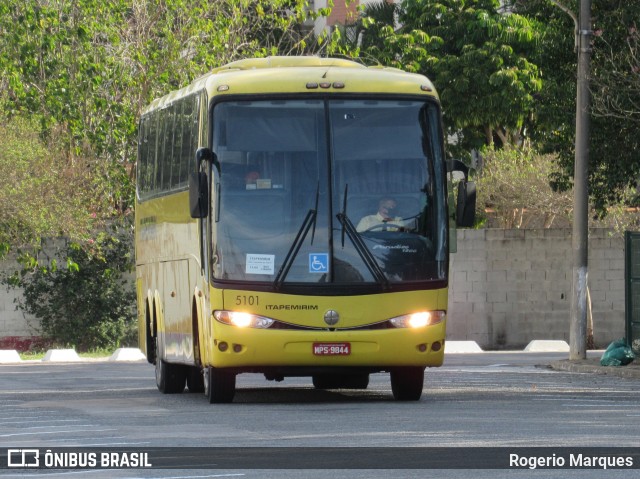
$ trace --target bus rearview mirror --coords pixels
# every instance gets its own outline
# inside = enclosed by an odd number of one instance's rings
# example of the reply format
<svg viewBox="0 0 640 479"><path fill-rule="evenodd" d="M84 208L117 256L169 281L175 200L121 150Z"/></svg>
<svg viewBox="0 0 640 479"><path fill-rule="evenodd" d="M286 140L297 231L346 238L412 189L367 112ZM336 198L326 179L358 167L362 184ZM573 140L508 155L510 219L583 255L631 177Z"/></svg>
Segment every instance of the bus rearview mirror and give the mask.
<svg viewBox="0 0 640 479"><path fill-rule="evenodd" d="M475 222L476 196L476 189L475 182L461 181L458 184L457 200L456 205L456 225L460 227L473 227Z"/></svg>
<svg viewBox="0 0 640 479"><path fill-rule="evenodd" d="M203 161L214 162L215 160L215 156L211 149L204 147L199 147L196 152L196 162L199 168Z"/></svg>
<svg viewBox="0 0 640 479"><path fill-rule="evenodd" d="M192 218L203 218L207 217L208 211L208 185L206 173L201 172L190 173L189 182L189 193L190 213Z"/></svg>

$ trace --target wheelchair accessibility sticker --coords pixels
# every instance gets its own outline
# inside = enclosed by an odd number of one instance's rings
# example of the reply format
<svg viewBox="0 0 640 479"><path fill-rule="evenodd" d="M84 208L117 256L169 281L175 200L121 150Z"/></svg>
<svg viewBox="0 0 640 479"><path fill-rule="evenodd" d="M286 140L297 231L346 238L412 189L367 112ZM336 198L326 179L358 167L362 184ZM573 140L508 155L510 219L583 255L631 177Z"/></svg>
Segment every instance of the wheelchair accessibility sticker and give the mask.
<svg viewBox="0 0 640 479"><path fill-rule="evenodd" d="M329 270L329 257L328 253L310 253L309 256L309 273L327 273Z"/></svg>

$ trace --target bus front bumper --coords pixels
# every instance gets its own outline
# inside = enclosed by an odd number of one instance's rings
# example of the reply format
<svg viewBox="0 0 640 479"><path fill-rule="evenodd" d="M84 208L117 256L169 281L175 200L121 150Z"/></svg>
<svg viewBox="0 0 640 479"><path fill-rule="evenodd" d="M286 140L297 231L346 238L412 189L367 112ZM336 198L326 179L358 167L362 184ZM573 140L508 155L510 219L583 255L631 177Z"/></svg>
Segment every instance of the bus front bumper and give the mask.
<svg viewBox="0 0 640 479"><path fill-rule="evenodd" d="M367 367L380 369L407 366L437 367L443 363L446 325L444 322L418 329L405 328L376 330L332 330L277 330L246 328L239 328L231 325L215 324L211 337L207 338L204 355L206 365L218 368L233 368L239 371L257 371L274 367L317 367L322 368L345 367Z"/></svg>

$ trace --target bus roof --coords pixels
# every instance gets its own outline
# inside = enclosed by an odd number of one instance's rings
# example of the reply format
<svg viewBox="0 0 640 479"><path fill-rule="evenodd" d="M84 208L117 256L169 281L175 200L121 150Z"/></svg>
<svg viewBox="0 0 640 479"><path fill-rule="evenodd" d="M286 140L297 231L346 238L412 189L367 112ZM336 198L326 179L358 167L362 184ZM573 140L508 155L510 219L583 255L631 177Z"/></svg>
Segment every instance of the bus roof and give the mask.
<svg viewBox="0 0 640 479"><path fill-rule="evenodd" d="M253 58L236 61L217 68L197 79L188 86L167 95L153 102L148 109L161 108L184 96L199 91L206 90L210 99L216 96L229 95L319 93L342 93L367 94L382 93L404 95L425 95L438 98L434 86L428 78L420 74L408 73L398 69L377 66L367 67L354 61L336 58L325 58L314 56L272 56L264 58Z"/></svg>

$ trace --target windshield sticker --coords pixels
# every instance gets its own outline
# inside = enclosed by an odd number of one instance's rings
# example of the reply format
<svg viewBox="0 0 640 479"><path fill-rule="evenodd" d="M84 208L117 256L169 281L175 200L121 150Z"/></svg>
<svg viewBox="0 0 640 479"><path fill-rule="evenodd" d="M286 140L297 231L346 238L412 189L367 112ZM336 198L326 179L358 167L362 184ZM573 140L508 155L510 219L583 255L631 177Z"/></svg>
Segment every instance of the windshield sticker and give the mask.
<svg viewBox="0 0 640 479"><path fill-rule="evenodd" d="M327 273L329 269L329 257L328 253L310 253L309 256L309 273Z"/></svg>
<svg viewBox="0 0 640 479"><path fill-rule="evenodd" d="M263 254L246 254L246 274L274 275L275 255Z"/></svg>
<svg viewBox="0 0 640 479"><path fill-rule="evenodd" d="M256 185L257 189L271 189L272 187L272 180L270 179L257 179L256 181Z"/></svg>
<svg viewBox="0 0 640 479"><path fill-rule="evenodd" d="M397 245L387 245L375 244L377 245L373 246L373 250L379 249L388 250L399 250L403 253L416 253L417 251L418 250L407 245L395 244Z"/></svg>

